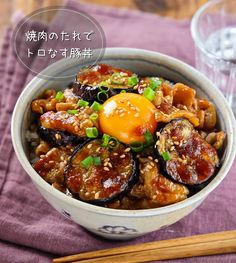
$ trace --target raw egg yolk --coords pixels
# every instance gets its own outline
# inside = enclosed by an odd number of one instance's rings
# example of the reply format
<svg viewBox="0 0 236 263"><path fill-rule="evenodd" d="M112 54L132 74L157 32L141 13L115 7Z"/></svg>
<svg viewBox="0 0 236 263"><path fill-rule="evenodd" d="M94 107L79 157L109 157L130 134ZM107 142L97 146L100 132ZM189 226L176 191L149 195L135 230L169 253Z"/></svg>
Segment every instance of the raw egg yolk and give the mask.
<svg viewBox="0 0 236 263"><path fill-rule="evenodd" d="M120 141L124 143L129 144L135 142L145 142L144 133L148 131L154 133L157 127L157 123L155 119L155 106L148 100L144 96L136 94L130 93L121 93L111 97L103 104L103 108L99 112L99 125L102 132L116 138Z"/></svg>

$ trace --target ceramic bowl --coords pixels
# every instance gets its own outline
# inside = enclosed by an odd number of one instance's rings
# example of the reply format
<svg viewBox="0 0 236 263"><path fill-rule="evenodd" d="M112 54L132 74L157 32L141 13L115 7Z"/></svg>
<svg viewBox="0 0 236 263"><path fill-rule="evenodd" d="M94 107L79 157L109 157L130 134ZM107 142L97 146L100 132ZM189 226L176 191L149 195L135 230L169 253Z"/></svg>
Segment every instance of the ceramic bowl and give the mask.
<svg viewBox="0 0 236 263"><path fill-rule="evenodd" d="M119 210L91 205L72 198L55 189L40 177L32 167L28 159L29 153L25 136L26 130L28 129L31 118L30 103L36 97L45 89L51 87L59 89L65 88L73 79L73 77L60 80L49 80L41 79L36 76L25 88L16 103L12 119L12 140L16 154L21 164L36 186L45 199L57 210L64 215L92 232L104 237L114 239L130 239L168 226L178 221L190 213L201 204L206 197L218 186L227 174L234 160L236 147L236 133L235 120L232 112L221 92L203 75L190 66L174 58L155 52L137 49L119 48L111 48L106 50L105 54L101 62L128 69L133 71L141 75L149 75L147 76L159 75L176 82L182 82L195 88L199 97L206 98L213 102L216 106L218 117L218 124L219 128L225 131L227 135L221 167L216 176L208 185L196 194L181 202L160 208L137 210ZM53 76L75 75L84 64L72 59L64 59L46 68L44 72Z"/></svg>

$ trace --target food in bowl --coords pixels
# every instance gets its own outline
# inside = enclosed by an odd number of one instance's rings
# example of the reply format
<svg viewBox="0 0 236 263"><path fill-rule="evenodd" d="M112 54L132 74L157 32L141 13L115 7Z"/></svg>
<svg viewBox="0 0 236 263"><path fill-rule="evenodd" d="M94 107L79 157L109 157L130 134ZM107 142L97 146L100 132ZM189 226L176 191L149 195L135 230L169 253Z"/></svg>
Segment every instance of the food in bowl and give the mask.
<svg viewBox="0 0 236 263"><path fill-rule="evenodd" d="M143 209L159 207L179 202L194 194L211 181L215 175L220 164L221 152L225 137L225 132L217 130L217 119L215 107L211 102L205 99L198 98L194 89L181 83L174 83L158 76L150 77L141 77L131 71L117 68L103 64L83 68L79 71L74 82L66 89L59 91L48 89L31 103L31 108L35 116L35 120L31 125L27 135L30 142L32 165L41 177L55 188L72 197L91 204L120 209Z"/></svg>

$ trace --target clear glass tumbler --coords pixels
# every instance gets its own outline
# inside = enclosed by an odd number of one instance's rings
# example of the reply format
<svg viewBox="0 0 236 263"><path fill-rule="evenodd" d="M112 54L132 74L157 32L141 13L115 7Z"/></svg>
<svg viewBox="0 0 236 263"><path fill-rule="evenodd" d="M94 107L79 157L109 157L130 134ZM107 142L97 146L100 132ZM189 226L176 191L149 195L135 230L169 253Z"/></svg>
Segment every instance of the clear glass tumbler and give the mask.
<svg viewBox="0 0 236 263"><path fill-rule="evenodd" d="M191 24L191 32L195 44L196 62L196 68L213 81L218 88L222 91L232 108L235 115L236 115L236 0L212 0L201 7L194 15Z"/></svg>

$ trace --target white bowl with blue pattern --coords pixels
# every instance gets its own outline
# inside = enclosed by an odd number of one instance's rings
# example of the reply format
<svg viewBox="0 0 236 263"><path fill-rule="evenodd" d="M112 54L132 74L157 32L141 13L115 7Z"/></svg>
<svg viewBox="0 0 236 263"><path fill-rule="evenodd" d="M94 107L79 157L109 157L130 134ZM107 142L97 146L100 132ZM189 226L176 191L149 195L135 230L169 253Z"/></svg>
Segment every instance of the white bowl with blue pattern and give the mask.
<svg viewBox="0 0 236 263"><path fill-rule="evenodd" d="M21 164L45 199L56 209L67 217L89 230L103 237L114 239L127 239L137 237L173 224L187 215L200 205L203 200L218 186L227 174L235 158L236 144L236 128L234 116L224 97L214 84L199 72L190 66L174 58L155 52L137 49L121 48L107 48L101 62L128 69L133 71L140 75L161 76L175 82L182 82L196 89L198 97L206 98L215 104L218 116L218 124L219 128L225 131L227 135L221 166L214 179L204 188L194 195L178 203L159 208L146 209L140 210L120 210L101 207L85 203L70 197L55 189L40 177L30 164L29 159L29 152L25 136L26 130L28 129L31 118L30 104L32 100L40 94L43 90L51 87L59 89L65 88L69 83L73 81L73 77L63 78L60 80L52 79L47 80L36 77L27 85L16 103L12 119L12 140L16 154ZM61 77L70 75L74 76L84 64L75 59L61 60L45 69L46 75L51 75L57 77Z"/></svg>

